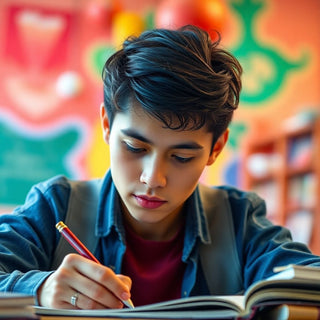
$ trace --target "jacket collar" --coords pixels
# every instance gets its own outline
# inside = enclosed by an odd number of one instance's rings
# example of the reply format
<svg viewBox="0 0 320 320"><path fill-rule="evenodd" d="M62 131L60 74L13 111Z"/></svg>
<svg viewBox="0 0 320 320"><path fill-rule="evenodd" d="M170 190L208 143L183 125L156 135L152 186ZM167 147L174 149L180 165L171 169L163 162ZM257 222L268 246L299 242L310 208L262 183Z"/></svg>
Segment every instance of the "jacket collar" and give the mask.
<svg viewBox="0 0 320 320"><path fill-rule="evenodd" d="M105 176L103 182L100 196L98 214L96 228L96 233L98 237L106 237L111 233L113 229L120 235L124 235L121 209L120 198L112 179L110 169Z"/></svg>
<svg viewBox="0 0 320 320"><path fill-rule="evenodd" d="M191 196L187 200L185 204L186 220L186 224L185 241L182 259L185 262L191 254L197 243L198 242L206 243L210 242L210 237L208 228L207 219L204 213L199 191L199 185L197 187Z"/></svg>

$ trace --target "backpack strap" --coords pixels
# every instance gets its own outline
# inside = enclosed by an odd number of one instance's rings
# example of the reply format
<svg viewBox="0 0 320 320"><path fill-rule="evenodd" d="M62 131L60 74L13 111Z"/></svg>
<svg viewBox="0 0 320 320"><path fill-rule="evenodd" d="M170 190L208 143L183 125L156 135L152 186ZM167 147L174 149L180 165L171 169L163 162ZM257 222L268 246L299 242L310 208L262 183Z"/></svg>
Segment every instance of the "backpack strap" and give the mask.
<svg viewBox="0 0 320 320"><path fill-rule="evenodd" d="M207 218L211 241L209 244L200 244L200 259L204 274L206 280L211 294L232 294L239 293L242 289L242 282L241 269L237 252L231 209L227 197L226 191L201 185L200 184L199 189L201 201ZM71 188L68 208L65 220L65 223L86 246L90 251L94 252L97 245L98 239L95 235L95 227L96 217L98 209L99 197L102 181L101 179L85 181L69 181ZM69 253L76 252L61 236L55 252L52 264L52 270L56 269L61 263L64 257Z"/></svg>
<svg viewBox="0 0 320 320"><path fill-rule="evenodd" d="M202 204L207 217L208 227L211 239L211 243L205 244L201 243L200 248L200 259L204 274L209 290L212 295L231 294L237 294L243 291L242 271L236 246L236 242L231 209L228 199L228 193L224 190L200 185L199 190Z"/></svg>
<svg viewBox="0 0 320 320"><path fill-rule="evenodd" d="M93 179L95 180L83 181L76 181L68 180L70 187L70 193L68 207L65 219L65 223L73 232L86 246L89 250L93 252L97 246L98 238L94 236L95 234L95 226L99 200L100 191L102 183L102 179ZM60 239L54 254L53 260L51 266L52 270L55 270L61 263L65 256L69 253L76 253L75 249L68 244L62 236Z"/></svg>

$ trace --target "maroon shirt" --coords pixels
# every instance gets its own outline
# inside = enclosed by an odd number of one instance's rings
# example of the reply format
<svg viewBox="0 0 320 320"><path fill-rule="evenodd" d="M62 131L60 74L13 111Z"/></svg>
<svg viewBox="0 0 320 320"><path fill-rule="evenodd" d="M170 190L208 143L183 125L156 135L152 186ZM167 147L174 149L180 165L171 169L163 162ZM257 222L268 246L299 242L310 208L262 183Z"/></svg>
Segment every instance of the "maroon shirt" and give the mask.
<svg viewBox="0 0 320 320"><path fill-rule="evenodd" d="M126 227L126 239L127 249L124 256L122 268L122 273L130 277L132 281L131 298L135 306L144 305L169 300L176 299L181 297L181 288L183 276L185 269L185 265L181 260L184 236L184 228L182 227L172 239L168 241L158 241L146 240L140 237Z"/></svg>

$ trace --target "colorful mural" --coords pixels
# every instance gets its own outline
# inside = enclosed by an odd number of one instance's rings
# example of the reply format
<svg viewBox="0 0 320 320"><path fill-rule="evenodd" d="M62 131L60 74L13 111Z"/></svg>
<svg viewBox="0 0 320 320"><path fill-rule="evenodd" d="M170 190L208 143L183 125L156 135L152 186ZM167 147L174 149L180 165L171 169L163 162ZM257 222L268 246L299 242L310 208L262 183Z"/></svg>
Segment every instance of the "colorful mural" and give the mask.
<svg viewBox="0 0 320 320"><path fill-rule="evenodd" d="M241 44L232 50L241 63L245 71L244 75L243 84L244 84L241 99L242 103L249 104L254 107L258 107L260 103L264 102L279 94L288 77L290 72L298 72L305 67L310 60L310 55L304 52L295 61L291 61L285 54L279 52L276 47L265 44L259 39L259 35L255 27L255 23L258 18L259 12L262 12L267 6L267 2L256 2L249 0L240 2L235 2L231 4L238 14L242 17L243 29L241 36Z"/></svg>
<svg viewBox="0 0 320 320"><path fill-rule="evenodd" d="M292 116L308 110L320 112L320 92L319 79L320 71L319 58L320 44L318 35L320 12L320 2L308 0L303 5L298 1L263 1L243 0L241 1L228 1L229 9L228 30L224 30L225 44L235 55L240 61L244 69L242 90L240 106L236 112L231 127L227 159L219 166L212 166L205 175L204 181L210 184L221 183L221 181L241 187L241 158L242 146L248 136L263 137L282 125L285 120Z"/></svg>
<svg viewBox="0 0 320 320"><path fill-rule="evenodd" d="M244 68L242 99L230 129L230 139L227 147L215 164L204 172L202 179L207 184L219 184L224 183L241 186L239 175L241 155L241 145L247 134L265 134L276 126L280 126L283 120L305 109L320 109L320 63L320 40L317 33L320 28L320 2L316 0L301 1L297 0L200 0L157 0L149 1L83 0L76 2L69 0L61 2L49 0L2 0L0 6L0 206L12 206L23 202L27 192L33 184L57 174L64 174L71 178L80 179L103 176L109 166L108 148L103 141L99 118L99 108L102 97L101 69L106 59L119 45L125 37L168 22L160 15L167 11L176 24L197 23L210 30L215 27L220 30L223 45L238 57ZM211 25L205 24L209 7L214 9L214 18L207 18Z"/></svg>

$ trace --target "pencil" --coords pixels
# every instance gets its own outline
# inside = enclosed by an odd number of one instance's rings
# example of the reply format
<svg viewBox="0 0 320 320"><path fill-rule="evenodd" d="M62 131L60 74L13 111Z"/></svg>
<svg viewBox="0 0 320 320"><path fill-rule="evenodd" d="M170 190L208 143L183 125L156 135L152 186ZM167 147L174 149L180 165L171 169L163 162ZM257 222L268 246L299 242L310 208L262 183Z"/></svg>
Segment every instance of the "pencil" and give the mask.
<svg viewBox="0 0 320 320"><path fill-rule="evenodd" d="M99 264L101 264L95 257L85 246L75 235L62 221L61 221L56 224L56 227L61 234L74 249L82 256ZM122 300L122 301L126 306L130 308L134 308L134 306L130 298L127 300Z"/></svg>

